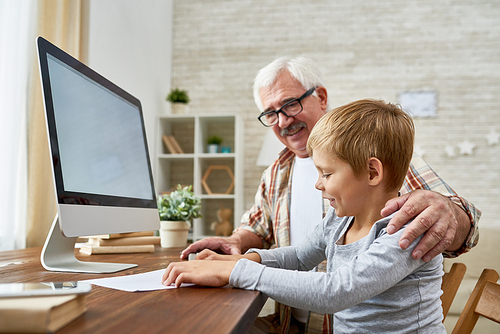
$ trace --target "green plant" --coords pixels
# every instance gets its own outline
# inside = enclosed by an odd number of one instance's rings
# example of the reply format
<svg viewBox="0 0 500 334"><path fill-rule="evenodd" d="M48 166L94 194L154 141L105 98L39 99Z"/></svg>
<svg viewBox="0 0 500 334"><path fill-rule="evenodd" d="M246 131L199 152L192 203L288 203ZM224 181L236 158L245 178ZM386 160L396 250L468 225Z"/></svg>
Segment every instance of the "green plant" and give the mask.
<svg viewBox="0 0 500 334"><path fill-rule="evenodd" d="M172 89L168 95L167 94L166 100L172 103L185 103L185 104L189 103L189 97L187 91L183 90L180 90L179 88L176 88Z"/></svg>
<svg viewBox="0 0 500 334"><path fill-rule="evenodd" d="M193 218L199 218L203 216L200 214L201 208L201 198L194 195L191 185L183 187L179 184L176 190L169 194L158 197L158 205L160 220L167 221L189 221Z"/></svg>
<svg viewBox="0 0 500 334"><path fill-rule="evenodd" d="M223 139L221 137L217 136L211 136L207 139L207 143L209 144L213 144L220 145Z"/></svg>

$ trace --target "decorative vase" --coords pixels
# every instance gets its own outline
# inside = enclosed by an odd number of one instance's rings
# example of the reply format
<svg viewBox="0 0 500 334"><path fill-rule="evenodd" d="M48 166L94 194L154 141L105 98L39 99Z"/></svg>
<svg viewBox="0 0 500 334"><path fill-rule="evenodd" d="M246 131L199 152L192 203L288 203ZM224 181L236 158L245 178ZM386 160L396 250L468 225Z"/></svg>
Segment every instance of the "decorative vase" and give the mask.
<svg viewBox="0 0 500 334"><path fill-rule="evenodd" d="M161 247L165 248L182 247L186 247L188 234L190 227L189 223L185 221L160 221L160 229Z"/></svg>
<svg viewBox="0 0 500 334"><path fill-rule="evenodd" d="M219 145L215 144L208 144L207 149L208 147L208 153L218 153L218 149Z"/></svg>
<svg viewBox="0 0 500 334"><path fill-rule="evenodd" d="M181 103L177 102L171 104L171 108L172 114L182 114L186 113L187 105L186 103Z"/></svg>

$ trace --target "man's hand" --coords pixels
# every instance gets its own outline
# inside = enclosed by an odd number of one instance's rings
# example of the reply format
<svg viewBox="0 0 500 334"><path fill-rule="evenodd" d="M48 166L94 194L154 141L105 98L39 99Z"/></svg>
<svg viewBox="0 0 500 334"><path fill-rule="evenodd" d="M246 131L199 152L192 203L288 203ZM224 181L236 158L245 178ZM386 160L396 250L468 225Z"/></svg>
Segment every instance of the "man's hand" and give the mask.
<svg viewBox="0 0 500 334"><path fill-rule="evenodd" d="M216 252L224 254L237 255L241 254L251 248L263 248L262 240L255 234L247 230L239 229L229 237L211 237L203 239L193 243L181 252L181 259L187 259L190 253L197 253L204 249L210 249Z"/></svg>
<svg viewBox="0 0 500 334"><path fill-rule="evenodd" d="M197 254L196 259L197 260L201 260L222 261L237 261L242 258L243 258L243 255L224 255L220 254L208 249L206 249Z"/></svg>
<svg viewBox="0 0 500 334"><path fill-rule="evenodd" d="M223 255L216 253L213 251L206 249L205 249L196 256L196 260L200 260L223 261L237 261L241 259L246 259L259 263L261 263L261 259L259 254L254 252L248 254L242 255Z"/></svg>
<svg viewBox="0 0 500 334"><path fill-rule="evenodd" d="M230 237L226 238L218 237L209 237L195 242L189 246L181 252L181 259L186 259L190 253L196 253L204 249L210 249L217 252L224 254L231 254L236 255L241 254L241 247L238 242Z"/></svg>
<svg viewBox="0 0 500 334"><path fill-rule="evenodd" d="M195 261L186 262L186 261L170 263L165 272L162 278L162 284L168 286L174 283L177 288L183 283L192 283L200 285L218 287L224 286L228 284L230 275L236 261Z"/></svg>
<svg viewBox="0 0 500 334"><path fill-rule="evenodd" d="M409 221L410 219L415 218L411 224L407 226L400 239L399 244L402 249L406 249L417 237L425 232L425 234L413 251L412 255L414 259L422 259L427 262L445 250L457 250L464 242L470 227L470 222L466 213L448 198L436 192L425 190L416 190L399 197L389 200L380 214L385 217L399 210L391 220L387 228L388 234L393 234Z"/></svg>

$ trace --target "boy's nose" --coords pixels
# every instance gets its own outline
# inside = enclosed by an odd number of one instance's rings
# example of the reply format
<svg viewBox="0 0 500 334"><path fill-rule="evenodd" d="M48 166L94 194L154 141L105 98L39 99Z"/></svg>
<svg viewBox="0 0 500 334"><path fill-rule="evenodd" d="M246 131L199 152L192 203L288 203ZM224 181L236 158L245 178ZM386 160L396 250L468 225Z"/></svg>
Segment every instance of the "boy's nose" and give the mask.
<svg viewBox="0 0 500 334"><path fill-rule="evenodd" d="M321 177L320 175L315 185L315 188L318 190L322 191L324 190L323 183L321 181Z"/></svg>

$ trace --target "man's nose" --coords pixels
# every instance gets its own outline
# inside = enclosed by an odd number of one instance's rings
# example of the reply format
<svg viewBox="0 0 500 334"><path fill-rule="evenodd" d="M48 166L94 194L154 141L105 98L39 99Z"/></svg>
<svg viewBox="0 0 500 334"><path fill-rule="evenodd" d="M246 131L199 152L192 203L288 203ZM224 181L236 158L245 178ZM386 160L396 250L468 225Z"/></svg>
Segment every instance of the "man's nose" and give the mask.
<svg viewBox="0 0 500 334"><path fill-rule="evenodd" d="M282 113L278 113L278 123L279 127L283 129L287 127L292 123L294 119L292 115L291 117L285 115Z"/></svg>

